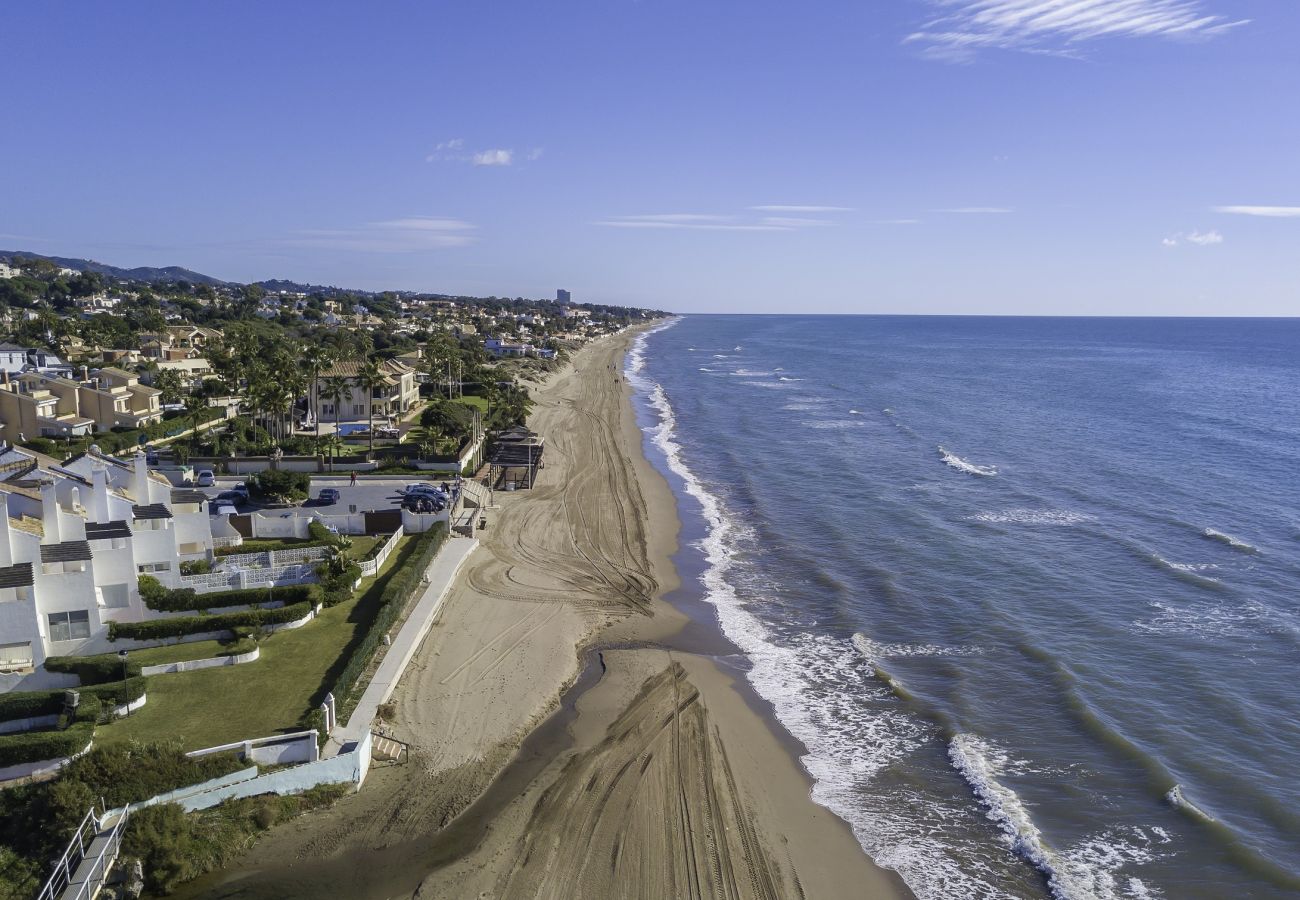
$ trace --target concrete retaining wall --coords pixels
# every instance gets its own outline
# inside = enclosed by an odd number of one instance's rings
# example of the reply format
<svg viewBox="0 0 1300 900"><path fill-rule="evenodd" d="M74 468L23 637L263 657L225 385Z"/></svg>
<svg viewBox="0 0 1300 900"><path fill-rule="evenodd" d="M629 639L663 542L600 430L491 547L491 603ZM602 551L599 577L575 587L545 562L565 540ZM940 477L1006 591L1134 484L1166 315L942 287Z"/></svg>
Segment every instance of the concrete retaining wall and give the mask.
<svg viewBox="0 0 1300 900"><path fill-rule="evenodd" d="M142 674L147 676L197 670L202 669L236 665L255 661L260 658L260 646L245 653L215 657L142 667Z"/></svg>

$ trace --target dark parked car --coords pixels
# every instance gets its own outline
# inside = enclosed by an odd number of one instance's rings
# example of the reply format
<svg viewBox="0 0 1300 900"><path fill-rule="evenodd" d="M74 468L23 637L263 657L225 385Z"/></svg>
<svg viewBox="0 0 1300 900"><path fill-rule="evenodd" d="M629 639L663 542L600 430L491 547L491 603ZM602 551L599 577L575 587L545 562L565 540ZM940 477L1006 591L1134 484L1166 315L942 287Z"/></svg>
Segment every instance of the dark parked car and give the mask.
<svg viewBox="0 0 1300 900"><path fill-rule="evenodd" d="M320 503L330 505L337 503L341 496L339 490L332 488L324 488L319 491L318 499Z"/></svg>
<svg viewBox="0 0 1300 900"><path fill-rule="evenodd" d="M215 499L217 504L224 503L234 506L247 502L248 498L246 493L233 490L220 492Z"/></svg>

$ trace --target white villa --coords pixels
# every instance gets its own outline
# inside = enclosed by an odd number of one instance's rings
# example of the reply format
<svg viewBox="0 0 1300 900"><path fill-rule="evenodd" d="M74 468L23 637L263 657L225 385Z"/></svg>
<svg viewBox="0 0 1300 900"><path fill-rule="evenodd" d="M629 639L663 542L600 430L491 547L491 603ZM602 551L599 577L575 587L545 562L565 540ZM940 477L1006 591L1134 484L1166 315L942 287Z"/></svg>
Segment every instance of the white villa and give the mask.
<svg viewBox="0 0 1300 900"><path fill-rule="evenodd" d="M108 652L107 622L137 621L161 615L145 607L138 592L138 575L148 573L169 586L181 585L180 562L212 557L213 539L205 495L195 490L175 489L160 476L147 470L144 455L137 455L132 464L92 451L61 464L25 450L9 449L0 454L0 672L16 673L40 667L47 656ZM0 677L0 692L17 686L18 678Z"/></svg>

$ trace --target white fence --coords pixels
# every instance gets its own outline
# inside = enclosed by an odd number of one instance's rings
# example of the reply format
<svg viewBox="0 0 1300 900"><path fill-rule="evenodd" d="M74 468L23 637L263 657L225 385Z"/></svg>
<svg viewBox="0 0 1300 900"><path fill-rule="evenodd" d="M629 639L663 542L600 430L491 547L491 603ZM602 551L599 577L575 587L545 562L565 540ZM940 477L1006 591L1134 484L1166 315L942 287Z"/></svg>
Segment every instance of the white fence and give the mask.
<svg viewBox="0 0 1300 900"><path fill-rule="evenodd" d="M404 534L404 528L400 527L392 534L374 558L360 563L360 569L363 576L374 576L387 560Z"/></svg>
<svg viewBox="0 0 1300 900"><path fill-rule="evenodd" d="M329 555L329 548L321 546L301 547L251 553L229 554L218 558L218 563L224 567L234 566L243 568L262 567L274 567L323 559Z"/></svg>
<svg viewBox="0 0 1300 900"><path fill-rule="evenodd" d="M181 587L192 588L200 594L219 591L268 586L279 586L314 583L318 580L314 565L303 563L296 564L242 568L234 566L230 571L200 575L180 576Z"/></svg>

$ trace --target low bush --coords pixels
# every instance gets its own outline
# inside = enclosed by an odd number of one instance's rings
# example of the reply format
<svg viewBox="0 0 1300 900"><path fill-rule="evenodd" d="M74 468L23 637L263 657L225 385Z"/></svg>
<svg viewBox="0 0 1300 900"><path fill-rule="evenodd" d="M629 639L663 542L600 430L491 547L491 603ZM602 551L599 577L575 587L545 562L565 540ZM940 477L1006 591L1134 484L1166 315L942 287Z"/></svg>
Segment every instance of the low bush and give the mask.
<svg viewBox="0 0 1300 900"><path fill-rule="evenodd" d="M237 626L263 626L283 623L304 618L311 610L313 605L307 601L273 609L256 609L199 616L188 616L128 623L110 622L108 635L110 642L120 639L153 640L210 632L230 631Z"/></svg>
<svg viewBox="0 0 1300 900"><path fill-rule="evenodd" d="M53 672L76 674L82 685L97 685L121 680L125 677L133 677L141 674L139 664L129 660L124 664L116 654L104 654L95 656L75 657L47 657L44 664L46 669Z"/></svg>
<svg viewBox="0 0 1300 900"><path fill-rule="evenodd" d="M43 454L52 456L56 455L58 445L51 439L36 437L23 442L22 446Z"/></svg>
<svg viewBox="0 0 1300 900"><path fill-rule="evenodd" d="M0 736L0 766L4 766L69 757L85 749L93 738L94 724L81 722L63 730L39 731Z"/></svg>
<svg viewBox="0 0 1300 900"><path fill-rule="evenodd" d="M345 539L337 533L331 531L320 522L313 519L308 525L310 543L327 546L336 546L345 543Z"/></svg>
<svg viewBox="0 0 1300 900"><path fill-rule="evenodd" d="M303 602L318 603L320 592L316 585L292 585L269 588L252 588L212 592L200 594L190 588L151 590L146 594L144 580L150 576L141 576L141 595L148 607L155 610L171 612L212 610L233 606L248 606L280 601L288 605Z"/></svg>
<svg viewBox="0 0 1300 900"><path fill-rule="evenodd" d="M211 563L205 559L180 562L180 570L182 575L192 575L209 574L212 570Z"/></svg>
<svg viewBox="0 0 1300 900"><path fill-rule="evenodd" d="M67 689L56 689L47 691L25 692L11 692L0 694L0 721L9 721L62 713ZM92 699L115 706L120 706L144 696L146 679L137 673L125 680L77 687L83 705ZM119 675L122 670L118 662Z"/></svg>
<svg viewBox="0 0 1300 900"><path fill-rule="evenodd" d="M409 600L419 588L425 571L447 538L446 524L439 522L418 537L414 549L405 563L391 575L381 594L379 608L367 634L357 645L351 657L336 681L333 692L337 698L344 698L356 685L385 634L395 625Z"/></svg>
<svg viewBox="0 0 1300 900"><path fill-rule="evenodd" d="M123 842L123 853L142 859L147 890L152 895L168 894L183 882L226 865L262 831L309 810L331 804L348 791L344 785L321 785L294 796L267 795L229 800L211 809L187 815L178 804L161 804L140 810L128 823Z"/></svg>

